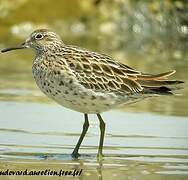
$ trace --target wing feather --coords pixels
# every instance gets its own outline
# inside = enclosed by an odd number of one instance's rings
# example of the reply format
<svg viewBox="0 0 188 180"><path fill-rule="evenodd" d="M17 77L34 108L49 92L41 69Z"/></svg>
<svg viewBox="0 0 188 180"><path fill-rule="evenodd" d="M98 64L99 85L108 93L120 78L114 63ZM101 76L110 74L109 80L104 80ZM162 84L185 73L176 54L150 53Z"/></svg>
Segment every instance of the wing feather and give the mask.
<svg viewBox="0 0 188 180"><path fill-rule="evenodd" d="M64 57L67 61L71 70L75 73L80 84L89 89L96 91L113 92L129 94L132 93L137 93L141 92L144 88L151 87L159 87L163 85L170 85L176 83L173 81L165 81L169 76L175 73L175 71L171 71L155 75L143 73L132 68L126 65L116 61L110 57L106 55L93 52L83 49L77 48L70 46L66 46L69 50L68 53Z"/></svg>

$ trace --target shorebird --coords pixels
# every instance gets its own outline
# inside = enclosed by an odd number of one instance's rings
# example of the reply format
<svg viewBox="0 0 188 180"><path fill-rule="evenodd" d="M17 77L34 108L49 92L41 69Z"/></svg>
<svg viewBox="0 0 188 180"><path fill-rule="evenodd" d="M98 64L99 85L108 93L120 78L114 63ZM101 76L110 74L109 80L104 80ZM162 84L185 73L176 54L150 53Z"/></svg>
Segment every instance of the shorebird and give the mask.
<svg viewBox="0 0 188 180"><path fill-rule="evenodd" d="M155 75L139 71L119 62L107 55L91 51L78 47L70 45L66 45L62 40L59 35L47 29L37 29L22 44L16 47L6 48L0 51L3 52L19 49L29 48L34 49L36 55L34 61L33 60L32 72L37 85L46 95L61 105L67 108L80 112L84 114L85 121L83 125L83 129L80 137L71 155L76 158L80 155L78 152L81 144L88 129L89 125L88 114L96 114L99 120L100 128L100 139L98 151L98 157L102 157L103 144L105 131L105 124L100 114L105 111L110 110L124 104L128 104L150 97L162 95L173 95L173 89L171 85L176 85L184 82L175 80L168 80L169 76L175 73L175 70Z"/></svg>

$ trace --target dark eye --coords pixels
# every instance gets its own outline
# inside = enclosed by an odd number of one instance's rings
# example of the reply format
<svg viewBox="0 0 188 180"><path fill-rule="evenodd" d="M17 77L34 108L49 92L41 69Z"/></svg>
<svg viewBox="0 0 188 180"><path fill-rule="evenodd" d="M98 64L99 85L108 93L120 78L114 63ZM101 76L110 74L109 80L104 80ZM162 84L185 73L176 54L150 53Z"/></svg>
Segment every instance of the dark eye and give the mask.
<svg viewBox="0 0 188 180"><path fill-rule="evenodd" d="M42 39L43 37L43 35L39 33L35 35L35 39Z"/></svg>

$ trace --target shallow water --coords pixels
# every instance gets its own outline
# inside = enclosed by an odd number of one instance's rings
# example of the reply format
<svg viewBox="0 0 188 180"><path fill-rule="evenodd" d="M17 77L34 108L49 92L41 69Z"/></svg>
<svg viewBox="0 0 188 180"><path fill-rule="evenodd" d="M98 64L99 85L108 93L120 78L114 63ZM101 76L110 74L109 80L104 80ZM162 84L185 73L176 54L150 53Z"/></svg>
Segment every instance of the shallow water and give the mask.
<svg viewBox="0 0 188 180"><path fill-rule="evenodd" d="M96 157L98 141L98 124L94 115L90 116L90 122L91 126L81 148L81 157L77 160L72 159L70 154L80 134L83 118L81 114L63 108L57 105L48 105L37 103L26 103L8 102L2 101L0 104L1 123L0 134L1 138L0 143L0 157L1 159L0 168L3 169L11 168L12 170L27 169L38 169L36 170L51 169L55 170L62 169L83 169L82 179L90 178L113 179L117 176L117 179L148 179L152 178L159 179L165 177L165 179L173 179L185 178L188 174L188 119L184 117L162 116L149 113L134 113L112 112L104 113L103 118L105 119L107 126L104 152L105 156L102 161L97 161Z"/></svg>
<svg viewBox="0 0 188 180"><path fill-rule="evenodd" d="M90 120L90 128L80 150L81 156L78 160L71 158L71 153L80 135L83 122L83 115L64 108L56 104L43 95L36 86L31 73L33 54L31 50L21 50L0 55L0 170L43 170L47 169L60 170L83 169L82 175L78 177L70 177L67 179L91 179L126 180L147 179L166 180L187 179L188 175L188 97L187 85L175 96L155 98L127 106L117 110L104 113L103 117L106 123L106 133L104 145L104 151L105 157L98 162L96 156L99 138L99 130L97 118L93 115L89 116ZM186 26L177 27L185 34L178 34L175 28L170 27L170 22L175 20L163 14L156 14L158 23L161 19L163 23L159 25L147 9L147 3L141 2L132 6L126 1L123 11L116 3L116 6L106 3L99 3L96 7L86 1L68 0L55 5L54 1L22 0L15 0L17 5L13 6L7 0L1 0L0 5L0 48L21 43L32 30L39 27L49 27L60 34L66 42L112 55L116 59L130 66L145 72L156 73L176 69L177 73L173 77L180 80L188 81L188 58ZM25 176L0 176L0 179L25 179ZM159 1L154 1L149 5L156 10ZM41 6L45 12L41 14ZM60 179L54 175L53 179ZM52 177L38 177L48 179ZM29 179L38 179L35 176ZM129 30L132 25L134 30ZM51 12L51 8L57 10Z"/></svg>

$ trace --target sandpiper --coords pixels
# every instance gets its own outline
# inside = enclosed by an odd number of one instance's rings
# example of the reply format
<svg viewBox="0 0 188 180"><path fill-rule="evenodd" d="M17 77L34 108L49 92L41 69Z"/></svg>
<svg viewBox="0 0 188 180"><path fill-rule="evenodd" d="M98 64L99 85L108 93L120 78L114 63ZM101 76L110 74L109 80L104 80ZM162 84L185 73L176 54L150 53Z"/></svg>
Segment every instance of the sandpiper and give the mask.
<svg viewBox="0 0 188 180"><path fill-rule="evenodd" d="M6 52L12 50L27 48L34 49L36 54L35 59L33 62L32 70L34 78L39 88L49 97L61 105L67 108L80 112L84 114L85 121L83 125L83 129L80 137L72 153L72 156L77 158L79 155L78 150L89 127L88 114L96 114L100 123L100 139L98 151L98 157L102 157L102 153L105 128L105 124L100 114L101 113L112 109L120 105L127 104L144 99L144 98L162 95L171 95L173 94L171 86L183 83L182 81L174 80L168 80L169 76L175 73L175 70L155 75L141 72L130 67L115 60L111 57L107 55L91 51L78 47L64 44L59 35L47 29L38 29L32 33L24 43L16 47L8 48L1 50L1 52Z"/></svg>

